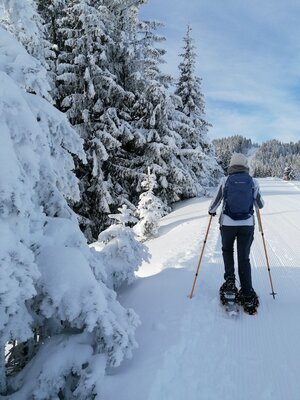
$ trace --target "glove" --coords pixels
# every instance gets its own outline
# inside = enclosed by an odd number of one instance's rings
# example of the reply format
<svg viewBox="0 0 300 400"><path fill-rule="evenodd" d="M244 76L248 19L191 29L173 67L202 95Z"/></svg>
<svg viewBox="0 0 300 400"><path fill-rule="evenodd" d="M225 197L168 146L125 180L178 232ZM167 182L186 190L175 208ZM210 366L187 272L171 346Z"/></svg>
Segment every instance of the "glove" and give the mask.
<svg viewBox="0 0 300 400"><path fill-rule="evenodd" d="M211 212L209 211L208 213L209 215L214 217L215 215L216 217L216 212Z"/></svg>

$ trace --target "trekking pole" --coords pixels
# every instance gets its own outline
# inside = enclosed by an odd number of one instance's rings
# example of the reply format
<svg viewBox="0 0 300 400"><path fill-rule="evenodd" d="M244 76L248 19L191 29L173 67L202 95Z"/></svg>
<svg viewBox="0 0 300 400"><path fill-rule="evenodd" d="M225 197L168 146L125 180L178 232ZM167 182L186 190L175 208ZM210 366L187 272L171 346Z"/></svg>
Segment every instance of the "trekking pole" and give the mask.
<svg viewBox="0 0 300 400"><path fill-rule="evenodd" d="M209 222L204 240L204 241L201 252L197 267L197 269L195 275L191 292L188 297L191 299L192 299L198 275L204 251L204 250L206 243L210 227L212 220L212 216L211 214L209 221Z"/></svg>
<svg viewBox="0 0 300 400"><path fill-rule="evenodd" d="M274 291L272 280L271 273L268 256L266 246L263 229L262 227L262 223L260 211L261 210L257 209L257 216L259 225L259 229L261 233L263 241L264 248L267 265L269 276L270 283L272 292L269 294L272 295L274 299L276 294Z"/></svg>

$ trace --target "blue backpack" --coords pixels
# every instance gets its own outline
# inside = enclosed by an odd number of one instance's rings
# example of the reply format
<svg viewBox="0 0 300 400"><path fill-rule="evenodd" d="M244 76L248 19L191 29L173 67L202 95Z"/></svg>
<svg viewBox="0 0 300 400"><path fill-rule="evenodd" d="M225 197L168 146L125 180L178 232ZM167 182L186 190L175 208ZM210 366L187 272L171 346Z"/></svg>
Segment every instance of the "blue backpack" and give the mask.
<svg viewBox="0 0 300 400"><path fill-rule="evenodd" d="M252 177L247 173L243 172L241 173L236 173L229 176L225 184L224 193L224 204L223 213L227 215L234 220L245 220L252 216L254 212L253 208L254 200L254 185Z"/></svg>

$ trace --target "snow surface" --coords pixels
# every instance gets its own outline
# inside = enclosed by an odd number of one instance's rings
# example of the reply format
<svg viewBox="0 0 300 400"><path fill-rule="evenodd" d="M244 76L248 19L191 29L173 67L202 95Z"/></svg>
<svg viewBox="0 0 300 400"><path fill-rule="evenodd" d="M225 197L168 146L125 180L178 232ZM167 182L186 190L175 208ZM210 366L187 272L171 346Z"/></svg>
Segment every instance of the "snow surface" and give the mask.
<svg viewBox="0 0 300 400"><path fill-rule="evenodd" d="M300 336L299 290L300 286L300 182L286 182L274 179L264 179L259 181L266 206L262 211L262 219L274 286L277 296L275 300L270 295L270 286L261 236L257 228L251 254L254 287L260 297L261 304L257 316L249 316L240 311L237 318L228 317L219 303L218 290L223 280L223 270L220 239L217 217L213 219L193 299L186 297L190 292L198 259L208 222L207 211L210 199L194 199L183 202L170 214L162 219L158 237L147 242L152 258L150 265L144 264L138 272L138 281L120 294L120 300L125 306L134 308L140 316L142 324L137 331L139 347L131 361L126 361L120 368L109 370L101 393L106 400L183 400L241 400L298 400L300 396L299 366L300 352L299 340Z"/></svg>

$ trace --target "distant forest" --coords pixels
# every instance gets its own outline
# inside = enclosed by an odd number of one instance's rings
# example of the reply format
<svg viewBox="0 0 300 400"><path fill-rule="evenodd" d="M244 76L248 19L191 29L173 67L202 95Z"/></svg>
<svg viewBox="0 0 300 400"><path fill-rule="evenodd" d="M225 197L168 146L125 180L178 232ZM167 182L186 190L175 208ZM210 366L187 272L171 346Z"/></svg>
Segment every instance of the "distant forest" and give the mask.
<svg viewBox="0 0 300 400"><path fill-rule="evenodd" d="M219 162L226 174L232 153L236 152L240 152L248 156L251 172L255 177L282 177L284 176L289 179L300 179L300 141L296 142L284 143L274 139L265 142L260 145L240 135L235 135L230 137L212 140L213 142Z"/></svg>

